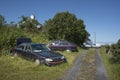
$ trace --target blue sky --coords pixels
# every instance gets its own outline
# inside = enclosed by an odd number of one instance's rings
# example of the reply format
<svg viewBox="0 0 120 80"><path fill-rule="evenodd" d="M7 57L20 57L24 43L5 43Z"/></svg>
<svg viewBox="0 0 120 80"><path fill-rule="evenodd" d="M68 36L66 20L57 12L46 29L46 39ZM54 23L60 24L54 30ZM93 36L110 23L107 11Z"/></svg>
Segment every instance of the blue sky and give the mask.
<svg viewBox="0 0 120 80"><path fill-rule="evenodd" d="M22 15L26 16L30 16L31 14L35 14L36 18L40 23L44 24L45 20L47 20L54 17L55 14L59 12L69 11L70 13L75 14L78 19L80 19L84 20L84 24L86 25L86 30L91 34L90 38L93 42L96 34L96 42L117 42L120 37L120 0L0 0L0 14L4 16L7 22L8 23L12 21L16 22L20 21L20 18L17 18L22 16Z"/></svg>

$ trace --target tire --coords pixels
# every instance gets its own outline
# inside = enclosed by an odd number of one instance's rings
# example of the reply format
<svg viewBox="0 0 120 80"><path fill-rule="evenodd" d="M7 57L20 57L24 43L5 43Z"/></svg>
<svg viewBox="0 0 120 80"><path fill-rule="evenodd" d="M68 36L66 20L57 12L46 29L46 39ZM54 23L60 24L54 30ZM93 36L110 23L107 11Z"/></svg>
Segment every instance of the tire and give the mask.
<svg viewBox="0 0 120 80"><path fill-rule="evenodd" d="M39 59L35 59L35 64L39 65L41 63Z"/></svg>
<svg viewBox="0 0 120 80"><path fill-rule="evenodd" d="M40 65L46 65L45 61L43 60L41 60L37 58L35 59L34 60L35 64Z"/></svg>
<svg viewBox="0 0 120 80"><path fill-rule="evenodd" d="M70 52L71 50L70 49L66 49L65 51Z"/></svg>

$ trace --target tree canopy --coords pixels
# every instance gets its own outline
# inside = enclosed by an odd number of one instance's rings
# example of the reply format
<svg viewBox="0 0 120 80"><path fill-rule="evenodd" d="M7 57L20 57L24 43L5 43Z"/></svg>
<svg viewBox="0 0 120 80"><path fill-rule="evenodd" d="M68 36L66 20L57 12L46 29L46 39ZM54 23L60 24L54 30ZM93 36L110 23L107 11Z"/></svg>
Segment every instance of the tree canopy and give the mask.
<svg viewBox="0 0 120 80"><path fill-rule="evenodd" d="M0 29L3 25L4 27L5 22L6 23L5 19L1 14L0 16Z"/></svg>
<svg viewBox="0 0 120 80"><path fill-rule="evenodd" d="M31 32L33 32L37 31L37 26L40 25L41 25L36 19L32 19L29 17L23 16L20 18L22 18L18 23L19 25L22 29L26 29Z"/></svg>
<svg viewBox="0 0 120 80"><path fill-rule="evenodd" d="M81 44L90 36L88 32L86 31L84 21L80 19L77 19L77 17L75 15L68 12L59 12L61 13L57 13L53 18L46 21L44 27L45 25L45 29L48 31L46 31L48 34L49 39L53 40L56 39L61 39L65 40L64 39L75 43L77 44Z"/></svg>
<svg viewBox="0 0 120 80"><path fill-rule="evenodd" d="M112 44L111 46L111 50L112 56L110 60L112 63L116 63L120 64L120 38L116 44Z"/></svg>

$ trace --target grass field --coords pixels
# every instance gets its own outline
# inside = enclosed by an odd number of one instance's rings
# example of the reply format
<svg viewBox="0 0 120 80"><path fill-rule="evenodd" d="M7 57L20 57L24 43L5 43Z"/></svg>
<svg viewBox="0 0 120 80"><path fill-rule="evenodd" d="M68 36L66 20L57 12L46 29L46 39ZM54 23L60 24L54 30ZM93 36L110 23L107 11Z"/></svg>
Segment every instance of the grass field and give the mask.
<svg viewBox="0 0 120 80"><path fill-rule="evenodd" d="M108 75L110 80L120 80L120 64L111 64L109 61L110 55L108 55L105 53L105 49L103 48L102 47L100 51L103 59L103 61L106 67Z"/></svg>
<svg viewBox="0 0 120 80"><path fill-rule="evenodd" d="M56 66L49 67L47 66L41 65L37 65L33 62L28 61L24 59L17 57L13 57L9 55L3 56L0 57L0 80L54 80L58 79L62 76L64 75L65 71L71 67L75 59L81 52L83 50L80 50L80 52L60 52L67 58L68 62L68 63L63 64Z"/></svg>

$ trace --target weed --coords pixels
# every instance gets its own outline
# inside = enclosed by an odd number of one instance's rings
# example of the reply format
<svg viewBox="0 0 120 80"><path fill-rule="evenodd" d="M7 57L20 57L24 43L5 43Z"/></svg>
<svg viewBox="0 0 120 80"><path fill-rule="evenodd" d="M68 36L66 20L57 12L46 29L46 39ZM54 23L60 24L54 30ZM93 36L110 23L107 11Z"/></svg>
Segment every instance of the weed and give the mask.
<svg viewBox="0 0 120 80"><path fill-rule="evenodd" d="M112 80L120 80L120 64L118 64L112 63L112 65L109 61L109 60L111 57L111 56L106 54L105 49L106 48L101 48L100 53L101 51L102 58L107 70L108 76L109 74L109 79Z"/></svg>

